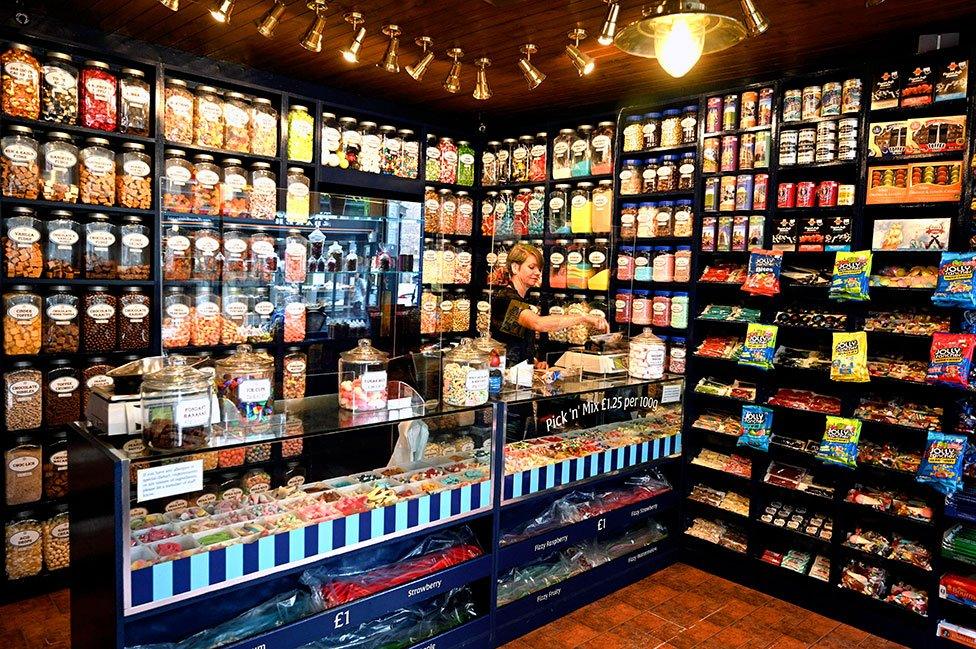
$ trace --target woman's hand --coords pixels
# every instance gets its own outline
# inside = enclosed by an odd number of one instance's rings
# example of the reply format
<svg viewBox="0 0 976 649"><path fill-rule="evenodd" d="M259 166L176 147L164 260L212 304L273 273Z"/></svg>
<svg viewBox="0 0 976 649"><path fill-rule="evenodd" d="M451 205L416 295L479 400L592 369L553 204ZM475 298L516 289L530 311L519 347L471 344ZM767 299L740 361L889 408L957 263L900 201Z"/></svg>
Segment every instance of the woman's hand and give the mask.
<svg viewBox="0 0 976 649"><path fill-rule="evenodd" d="M585 321L590 328L599 332L600 333L604 333L609 332L609 323L603 316L592 316L588 315L584 317Z"/></svg>

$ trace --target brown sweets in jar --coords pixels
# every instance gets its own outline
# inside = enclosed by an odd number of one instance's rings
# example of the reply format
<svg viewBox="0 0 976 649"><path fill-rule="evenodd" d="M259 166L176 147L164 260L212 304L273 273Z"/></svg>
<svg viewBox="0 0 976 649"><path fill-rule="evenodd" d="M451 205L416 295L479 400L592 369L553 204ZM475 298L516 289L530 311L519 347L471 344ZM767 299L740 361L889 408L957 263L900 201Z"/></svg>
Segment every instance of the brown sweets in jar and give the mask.
<svg viewBox="0 0 976 649"><path fill-rule="evenodd" d="M65 425L80 419L81 415L81 385L78 371L71 366L71 362L67 359L57 359L51 362L46 378L44 397L44 418L46 426L56 426Z"/></svg>
<svg viewBox="0 0 976 649"><path fill-rule="evenodd" d="M40 278L43 265L43 258L40 240L41 236L41 222L35 218L33 210L26 207L13 207L11 210L12 216L5 221L6 233L3 239L6 275L9 278Z"/></svg>
<svg viewBox="0 0 976 649"><path fill-rule="evenodd" d="M186 281L191 279L193 263L190 238L176 224L165 230L163 234L163 270L164 280L177 281Z"/></svg>
<svg viewBox="0 0 976 649"><path fill-rule="evenodd" d="M65 498L68 494L67 437L67 432L62 431L54 434L50 443L45 445L43 469L43 482L44 496L49 499Z"/></svg>
<svg viewBox="0 0 976 649"><path fill-rule="evenodd" d="M54 286L50 295L45 298L43 328L43 337L42 348L45 353L75 353L79 351L80 335L78 297L71 294L69 286Z"/></svg>
<svg viewBox="0 0 976 649"><path fill-rule="evenodd" d="M116 348L117 344L116 326L117 320L117 298L109 294L107 288L103 286L92 286L85 295L83 305L84 310L83 329L84 352L107 352Z"/></svg>
<svg viewBox="0 0 976 649"><path fill-rule="evenodd" d="M149 229L143 223L140 217L132 215L124 217L123 224L120 229L120 248L118 270L118 279L129 280L146 280L150 279L151 270L149 260L151 254L150 249Z"/></svg>
<svg viewBox="0 0 976 649"><path fill-rule="evenodd" d="M138 287L129 287L124 289L120 302L121 314L119 324L119 348L123 350L141 350L149 347L151 330L151 321L150 298Z"/></svg>
<svg viewBox="0 0 976 649"><path fill-rule="evenodd" d="M71 212L60 210L50 212L50 219L47 223L47 240L44 277L51 279L74 279L80 277L80 245L82 228L80 224L74 220Z"/></svg>
<svg viewBox="0 0 976 649"><path fill-rule="evenodd" d="M193 117L194 99L193 95L189 90L185 81L174 79L168 79L165 84L164 99L164 137L169 141L184 144L190 144L193 140Z"/></svg>
<svg viewBox="0 0 976 649"><path fill-rule="evenodd" d="M90 222L85 225L85 276L89 279L116 279L118 275L118 226L110 222L108 215L101 213L93 213L90 217Z"/></svg>
<svg viewBox="0 0 976 649"><path fill-rule="evenodd" d="M5 412L5 425L8 432L28 430L40 428L42 424L42 373L28 361L13 362L12 369L3 375L3 381L5 396L4 408Z"/></svg>
<svg viewBox="0 0 976 649"><path fill-rule="evenodd" d="M42 328L41 323L41 300L39 296L31 292L29 287L24 285L15 285L4 296L4 314L3 327L4 353L10 355L35 355L40 353Z"/></svg>
<svg viewBox="0 0 976 649"><path fill-rule="evenodd" d="M7 505L19 505L39 501L42 496L42 463L41 448L31 436L15 437L14 447L6 451L4 455L5 477L5 500Z"/></svg>
<svg viewBox="0 0 976 649"><path fill-rule="evenodd" d="M86 142L87 146L79 152L80 163L79 170L79 191L81 202L93 205L113 206L116 201L116 175L114 155L110 149L108 140L101 138L88 138Z"/></svg>
<svg viewBox="0 0 976 649"><path fill-rule="evenodd" d="M107 359L103 357L92 357L89 361L91 364L82 371L82 412L86 414L89 401L94 388L103 387L108 387L114 385L114 380L107 373L115 368L107 363Z"/></svg>
<svg viewBox="0 0 976 649"><path fill-rule="evenodd" d="M10 126L2 140L2 149L0 157L0 189L5 196L22 199L37 199L39 194L40 176L40 169L38 161L38 144L29 128L21 126Z"/></svg>
<svg viewBox="0 0 976 649"><path fill-rule="evenodd" d="M9 49L0 56L0 66L2 66L2 110L8 116L37 120L40 115L40 83L41 67L29 46L12 42Z"/></svg>
<svg viewBox="0 0 976 649"><path fill-rule="evenodd" d="M122 145L123 152L117 156L116 183L116 194L119 205L134 209L150 209L152 205L152 183L150 157L146 154L144 145L137 143L126 143Z"/></svg>

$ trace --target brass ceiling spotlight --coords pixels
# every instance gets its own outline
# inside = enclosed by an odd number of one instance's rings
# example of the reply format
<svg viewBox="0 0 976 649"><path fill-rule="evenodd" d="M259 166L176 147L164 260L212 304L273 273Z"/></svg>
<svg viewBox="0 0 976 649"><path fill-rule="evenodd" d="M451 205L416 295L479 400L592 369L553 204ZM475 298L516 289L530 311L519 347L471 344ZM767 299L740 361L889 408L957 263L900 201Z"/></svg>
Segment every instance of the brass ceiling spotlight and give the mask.
<svg viewBox="0 0 976 649"><path fill-rule="evenodd" d="M598 43L604 46L612 45L617 27L617 22L620 12L620 5L619 0L605 0L608 6L607 13L602 28L601 33L598 38ZM751 2L751 0L741 0L744 2Z"/></svg>
<svg viewBox="0 0 976 649"><path fill-rule="evenodd" d="M398 59L399 37L401 32L400 28L394 24L389 24L382 29L382 33L390 38L386 51L382 60L377 66L391 73L398 73L400 70Z"/></svg>
<svg viewBox="0 0 976 649"><path fill-rule="evenodd" d="M580 41L586 38L587 32L582 28L576 28L568 33L568 38L574 42L565 48L566 52L573 64L576 68L580 77L586 76L593 72L595 65L594 59L590 56L580 51L578 46Z"/></svg>
<svg viewBox="0 0 976 649"><path fill-rule="evenodd" d="M434 53L430 49L433 40L427 36L421 36L416 39L415 43L422 48L423 52L420 59L412 65L405 66L406 73L415 80L420 82L434 58Z"/></svg>
<svg viewBox="0 0 976 649"><path fill-rule="evenodd" d="M769 27L769 23L763 14L755 5L754 0L740 0L740 5L744 15L744 20L747 30L751 36L758 36L767 31Z"/></svg>
<svg viewBox="0 0 976 649"><path fill-rule="evenodd" d="M271 39L286 9L286 5L282 2L275 0L272 6L257 23L257 29L258 33L266 38Z"/></svg>
<svg viewBox="0 0 976 649"><path fill-rule="evenodd" d="M236 0L219 0L210 11L211 16L218 22L223 23L229 23L235 6Z"/></svg>
<svg viewBox="0 0 976 649"><path fill-rule="evenodd" d="M492 94L487 79L486 70L491 64L491 60L486 57L482 57L475 60L475 65L478 69L476 76L476 85L472 96L477 100L488 100Z"/></svg>
<svg viewBox="0 0 976 649"><path fill-rule="evenodd" d="M353 41L348 48L340 51L342 58L347 62L353 64L358 63L358 56L366 34L366 27L359 27L365 23L364 16L361 12L355 11L344 13L343 19L347 22L351 24L355 33Z"/></svg>
<svg viewBox="0 0 976 649"><path fill-rule="evenodd" d="M463 57L463 49L456 47L448 50L447 54L453 61L448 75L443 84L443 88L448 92L454 94L459 93L461 86L460 74L461 72L461 66L459 59Z"/></svg>
<svg viewBox="0 0 976 649"><path fill-rule="evenodd" d="M327 5L325 0L309 0L305 6L315 13L315 17L300 41L300 45L307 50L317 53L321 52L322 48L322 42L326 21L325 14L327 10Z"/></svg>
<svg viewBox="0 0 976 649"><path fill-rule="evenodd" d="M538 51L537 45L529 43L521 46L520 51L524 56L518 61L518 66L529 87L529 90L534 90L546 79L546 75L539 70L530 60L532 54Z"/></svg>
<svg viewBox="0 0 976 649"><path fill-rule="evenodd" d="M180 0L159 0L160 4L174 12L179 10L179 4Z"/></svg>

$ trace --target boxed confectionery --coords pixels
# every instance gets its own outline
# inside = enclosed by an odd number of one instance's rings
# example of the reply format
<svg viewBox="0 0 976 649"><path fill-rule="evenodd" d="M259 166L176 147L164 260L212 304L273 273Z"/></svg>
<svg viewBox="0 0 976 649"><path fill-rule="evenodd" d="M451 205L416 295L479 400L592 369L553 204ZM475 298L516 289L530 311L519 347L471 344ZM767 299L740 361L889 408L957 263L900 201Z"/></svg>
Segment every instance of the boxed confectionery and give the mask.
<svg viewBox="0 0 976 649"><path fill-rule="evenodd" d="M907 72L904 78L904 82L900 94L900 107L913 107L931 104L933 100L934 85L936 78L936 74L930 65L919 65Z"/></svg>
<svg viewBox="0 0 976 649"><path fill-rule="evenodd" d="M879 251L919 251L923 250L940 251L947 250L950 238L951 217L936 217L935 218L879 219L874 221L872 239L872 250Z"/></svg>
<svg viewBox="0 0 976 649"><path fill-rule="evenodd" d="M796 218L796 229L795 242L793 246L783 241L777 249L787 251L813 252L834 251L850 251L852 233L851 226L851 219L847 217L833 217L814 216Z"/></svg>
<svg viewBox="0 0 976 649"><path fill-rule="evenodd" d="M888 158L934 153L941 153L964 150L966 145L966 115L952 116L903 120L872 123L869 130L868 151L869 157Z"/></svg>
<svg viewBox="0 0 976 649"><path fill-rule="evenodd" d="M903 165L877 166L869 168L867 192L865 199L866 204L891 204L921 202L939 202L958 201L961 195L962 162L946 162L944 163L918 163Z"/></svg>
<svg viewBox="0 0 976 649"><path fill-rule="evenodd" d="M935 94L934 101L937 102L964 99L967 94L968 60L952 60L945 63L941 68L938 80L935 86Z"/></svg>
<svg viewBox="0 0 976 649"><path fill-rule="evenodd" d="M877 110L897 107L899 98L900 88L899 74L898 70L887 70L878 74L874 82L871 97L871 110Z"/></svg>
<svg viewBox="0 0 976 649"><path fill-rule="evenodd" d="M772 250L795 251L797 244L797 219L788 217L777 217L772 220L771 239L771 246Z"/></svg>

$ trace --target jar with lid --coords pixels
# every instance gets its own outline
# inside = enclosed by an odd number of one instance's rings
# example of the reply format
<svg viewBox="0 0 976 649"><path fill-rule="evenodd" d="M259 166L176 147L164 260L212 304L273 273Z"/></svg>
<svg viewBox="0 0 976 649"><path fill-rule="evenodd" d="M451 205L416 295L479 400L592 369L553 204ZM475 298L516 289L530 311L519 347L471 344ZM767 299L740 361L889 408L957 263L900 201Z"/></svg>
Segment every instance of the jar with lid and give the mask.
<svg viewBox="0 0 976 649"><path fill-rule="evenodd" d="M671 293L666 291L655 291L651 301L652 314L651 318L653 326L660 327L668 327L670 322L671 298Z"/></svg>
<svg viewBox="0 0 976 649"><path fill-rule="evenodd" d="M682 144L683 136L681 123L682 113L682 109L668 109L663 112L661 123L660 147L675 147Z"/></svg>
<svg viewBox="0 0 976 649"><path fill-rule="evenodd" d="M675 292L671 297L669 327L677 329L683 329L688 327L688 313L689 301L687 292Z"/></svg>
<svg viewBox="0 0 976 649"><path fill-rule="evenodd" d="M419 143L413 131L409 129L401 129L398 131L402 144L400 163L397 173L398 176L413 179L418 178L420 156L419 147Z"/></svg>
<svg viewBox="0 0 976 649"><path fill-rule="evenodd" d="M663 145L661 140L662 116L660 112L650 112L643 116L641 132L642 138L642 145L644 149L652 149Z"/></svg>
<svg viewBox="0 0 976 649"><path fill-rule="evenodd" d="M531 144L528 168L528 180L533 181L544 181L547 177L547 166L548 162L547 147L547 133L541 132L536 134L533 144Z"/></svg>
<svg viewBox="0 0 976 649"><path fill-rule="evenodd" d="M219 398L229 400L237 409L242 419L248 422L265 422L271 417L273 410L273 394L272 385L274 377L274 359L262 352L253 352L250 345L239 345L234 353L229 357L215 361L217 394Z"/></svg>
<svg viewBox="0 0 976 649"><path fill-rule="evenodd" d="M339 167L355 170L360 170L360 159L362 144L362 137L358 128L357 119L350 117L343 117L339 119L341 138Z"/></svg>
<svg viewBox="0 0 976 649"><path fill-rule="evenodd" d="M651 325L651 292L648 290L633 290L633 294L631 320L632 324L639 325Z"/></svg>
<svg viewBox="0 0 976 649"><path fill-rule="evenodd" d="M480 226L481 235L485 237L493 237L495 234L495 205L498 199L498 192L492 191L486 192L481 204L481 228Z"/></svg>
<svg viewBox="0 0 976 649"><path fill-rule="evenodd" d="M590 307L585 295L581 294L575 294L566 302L565 311L567 315L586 316L589 312ZM566 341L573 345L581 345L585 344L589 335L589 327L585 322L581 322L568 328L567 332Z"/></svg>
<svg viewBox="0 0 976 649"><path fill-rule="evenodd" d="M621 195L633 195L641 193L642 189L642 170L640 161L633 159L623 160L621 170L619 174L620 186L620 191Z"/></svg>
<svg viewBox="0 0 976 649"><path fill-rule="evenodd" d="M341 128L335 114L328 112L323 112L320 134L321 158L320 163L325 166L332 167L337 167L340 165L342 134Z"/></svg>
<svg viewBox="0 0 976 649"><path fill-rule="evenodd" d="M615 294L614 309L614 322L621 324L626 324L630 323L632 315L632 311L633 293L631 289L618 289Z"/></svg>
<svg viewBox="0 0 976 649"><path fill-rule="evenodd" d="M382 152L382 140L375 122L368 121L364 121L359 123L359 130L361 137L361 148L359 162L359 170L364 172L373 173L380 173Z"/></svg>
<svg viewBox="0 0 976 649"><path fill-rule="evenodd" d="M40 82L42 68L34 56L32 48L23 44L11 43L9 48L0 57L0 66L2 66L2 112L8 116L29 119L38 119L41 111Z"/></svg>
<svg viewBox="0 0 976 649"><path fill-rule="evenodd" d="M475 345L470 338L462 338L458 346L445 354L443 372L443 401L447 406L477 406L487 403L489 394L489 356Z"/></svg>
<svg viewBox="0 0 976 649"><path fill-rule="evenodd" d="M527 188L518 189L518 193L514 195L512 206L513 214L513 232L516 237L528 236L528 222L529 218L528 205L531 198L532 190Z"/></svg>
<svg viewBox="0 0 976 649"><path fill-rule="evenodd" d="M607 290L609 285L609 260L610 248L608 239L602 238L596 238L587 250L587 259L589 263L589 276L586 288L590 290Z"/></svg>
<svg viewBox="0 0 976 649"><path fill-rule="evenodd" d="M433 238L425 238L423 242L423 260L421 272L421 282L424 284L434 284L438 282L440 275L441 251Z"/></svg>
<svg viewBox="0 0 976 649"><path fill-rule="evenodd" d="M474 182L475 168L475 152L469 141L462 140L458 142L457 154L458 158L457 184L467 186L473 186Z"/></svg>
<svg viewBox="0 0 976 649"><path fill-rule="evenodd" d="M280 322L283 318L275 319L276 305L271 301L269 287L260 287L255 290L249 301L248 314L249 322L255 326L248 334L249 343L261 340L270 341L274 339L276 330L280 328Z"/></svg>
<svg viewBox="0 0 976 649"><path fill-rule="evenodd" d="M588 260L587 239L574 239L567 247L566 261L567 269L567 282L566 287L570 289L583 289L587 288L587 281L592 274L590 264Z"/></svg>
<svg viewBox="0 0 976 649"><path fill-rule="evenodd" d="M300 347L289 347L283 359L283 372L282 399L299 399L305 397L306 387L307 357Z"/></svg>
<svg viewBox="0 0 976 649"><path fill-rule="evenodd" d="M140 287L126 287L119 301L121 314L118 341L120 350L139 350L148 348L152 326L150 311L150 301L148 296L144 294Z"/></svg>
<svg viewBox="0 0 976 649"><path fill-rule="evenodd" d="M467 332L471 327L471 304L466 289L461 288L454 290L452 300L454 304L453 326L451 331L456 333Z"/></svg>
<svg viewBox="0 0 976 649"><path fill-rule="evenodd" d="M70 55L57 52L48 52L44 64L41 69L40 86L40 118L48 122L72 125L77 123L79 108L78 79L79 74L77 68L73 65Z"/></svg>
<svg viewBox="0 0 976 649"><path fill-rule="evenodd" d="M164 136L167 141L182 144L192 144L194 140L194 97L188 88L185 81L177 79L167 79L165 83L164 100Z"/></svg>
<svg viewBox="0 0 976 649"><path fill-rule="evenodd" d="M517 143L516 138L506 138L502 142L498 149L496 156L496 166L497 170L498 184L502 185L514 182L513 173L513 162L512 155Z"/></svg>
<svg viewBox="0 0 976 649"><path fill-rule="evenodd" d="M163 210L178 213L190 213L193 208L193 187L192 180L195 170L193 164L185 159L185 151L174 149L165 150L164 173L160 181L162 194Z"/></svg>
<svg viewBox="0 0 976 649"><path fill-rule="evenodd" d="M444 240L438 243L439 249L438 254L440 258L440 262L436 279L436 283L443 284L452 284L456 273L457 261L456 251L454 245L449 241Z"/></svg>
<svg viewBox="0 0 976 649"><path fill-rule="evenodd" d="M457 210L457 202L451 190L442 188L439 192L438 209L438 225L437 232L444 234L453 234L455 231L455 226Z"/></svg>
<svg viewBox="0 0 976 649"><path fill-rule="evenodd" d="M439 181L440 171L440 150L438 147L438 141L436 135L429 133L426 136L424 156L425 162L425 170L424 179L429 182L434 182Z"/></svg>
<svg viewBox="0 0 976 649"><path fill-rule="evenodd" d="M344 409L354 411L371 411L386 409L388 399L387 380L388 354L373 347L368 339L360 339L355 349L340 354L339 367L340 384L339 389L339 406Z"/></svg>
<svg viewBox="0 0 976 649"><path fill-rule="evenodd" d="M677 179L676 156L672 155L665 155L661 157L661 162L657 172L657 186L656 190L659 192L672 191L677 189Z"/></svg>
<svg viewBox="0 0 976 649"><path fill-rule="evenodd" d="M637 220L639 209L638 204L634 203L625 203L621 206L620 225L620 236L622 240L631 240L637 237Z"/></svg>
<svg viewBox="0 0 976 649"><path fill-rule="evenodd" d="M287 175L286 214L286 222L296 224L308 224L310 216L310 181L301 167L289 167Z"/></svg>
<svg viewBox="0 0 976 649"><path fill-rule="evenodd" d="M272 170L269 162L255 162L251 165L248 201L251 218L267 220L275 220L277 208L277 185L276 176Z"/></svg>
<svg viewBox="0 0 976 649"><path fill-rule="evenodd" d="M79 152L68 134L60 132L50 132L46 143L40 147L40 153L43 164L40 177L41 187L41 196L44 200L75 203L78 199L79 193L77 161Z"/></svg>
<svg viewBox="0 0 976 649"><path fill-rule="evenodd" d="M252 154L272 157L277 156L278 144L278 113L274 108L271 101L265 98L257 97L252 99L248 122L250 147L248 151Z"/></svg>
<svg viewBox="0 0 976 649"><path fill-rule="evenodd" d="M629 348L629 355L628 372L631 377L642 379L658 379L664 377L664 369L666 350L664 343L648 327L642 333L630 339Z"/></svg>
<svg viewBox="0 0 976 649"><path fill-rule="evenodd" d="M473 259L471 248L468 241L460 239L454 243L455 261L453 279L453 283L460 284L471 284Z"/></svg>
<svg viewBox="0 0 976 649"><path fill-rule="evenodd" d="M209 435L212 413L213 386L208 375L187 365L186 357L174 355L167 358L165 367L144 377L140 393L143 441L148 447L159 450L193 448L206 445Z"/></svg>
<svg viewBox="0 0 976 649"><path fill-rule="evenodd" d="M698 126L698 105L688 105L683 108L682 112L681 123L680 121L682 135L681 142L685 144L691 144L697 142Z"/></svg>
<svg viewBox="0 0 976 649"><path fill-rule="evenodd" d="M505 189L501 191L498 199L495 204L495 233L499 236L512 236L514 233L514 191Z"/></svg>
<svg viewBox="0 0 976 649"><path fill-rule="evenodd" d="M152 205L151 157L145 153L145 146L139 143L123 143L121 152L116 156L116 195L120 206L136 209L150 209Z"/></svg>
<svg viewBox="0 0 976 649"><path fill-rule="evenodd" d="M561 234L567 234L571 232L570 213L570 208L568 195L571 188L569 184L557 184L549 195L548 209L549 215L549 224L548 228L550 233Z"/></svg>
<svg viewBox="0 0 976 649"><path fill-rule="evenodd" d="M673 237L674 202L670 201L661 201L658 204L654 219L654 224L653 237Z"/></svg>
<svg viewBox="0 0 976 649"><path fill-rule="evenodd" d="M571 229L574 234L592 232L592 212L593 206L591 198L591 191L594 184L587 182L583 182L578 184L572 193L570 216L571 225Z"/></svg>
<svg viewBox="0 0 976 649"><path fill-rule="evenodd" d="M263 230L257 230L251 235L249 243L250 253L250 271L253 278L259 282L268 283L274 283L278 265L278 258L276 250L276 239ZM321 257L324 235L318 245L318 253L312 258L317 259ZM313 231L309 237L310 242L314 234L321 231ZM310 258L309 267L312 263Z"/></svg>
<svg viewBox="0 0 976 649"><path fill-rule="evenodd" d="M43 565L43 543L42 539L43 527L35 513L29 510L23 510L11 515L5 526L5 566L7 579L13 581L35 576L41 572Z"/></svg>
<svg viewBox="0 0 976 649"><path fill-rule="evenodd" d="M308 272L325 272L325 248L326 238L320 227L317 225L308 236L309 245L308 260ZM382 258L383 263L377 263L376 268L382 270L392 270L390 253L381 245L376 259ZM261 231L252 236L252 252L253 250L253 243L257 241L256 235L266 236L270 247L266 247L262 254L267 255L274 254L274 238ZM253 259L251 264L258 263L258 259Z"/></svg>
<svg viewBox="0 0 976 649"><path fill-rule="evenodd" d="M421 297L420 330L420 334L434 334L438 332L440 328L440 311L438 307L439 298L430 287L424 287Z"/></svg>
<svg viewBox="0 0 976 649"><path fill-rule="evenodd" d="M554 245L550 248L549 257L549 265L548 282L549 288L556 289L563 289L567 288L568 269L567 262L567 256L570 241L564 239L560 239L555 241Z"/></svg>
<svg viewBox="0 0 976 649"><path fill-rule="evenodd" d="M208 287L202 286L196 289L196 293L192 299L192 309L190 317L191 324L190 329L190 344L196 346L210 346L220 344L220 298Z"/></svg>
<svg viewBox="0 0 976 649"><path fill-rule="evenodd" d="M488 141L482 156L482 171L481 182L482 186L492 186L498 184L497 167L497 151L501 143L497 141Z"/></svg>
<svg viewBox="0 0 976 649"><path fill-rule="evenodd" d="M460 235L471 236L473 229L473 222L474 202L468 192L464 191L459 191L456 195L457 208L454 229L454 233Z"/></svg>
<svg viewBox="0 0 976 649"><path fill-rule="evenodd" d="M5 398L5 422L6 430L10 432L40 428L42 423L42 374L31 362L19 361L12 364L12 369L3 374Z"/></svg>
<svg viewBox="0 0 976 649"><path fill-rule="evenodd" d="M595 175L612 174L613 170L613 146L615 126L614 122L610 121L605 121L599 123L593 134L592 140L591 165L591 172Z"/></svg>
<svg viewBox="0 0 976 649"><path fill-rule="evenodd" d="M249 247L249 238L241 233L237 228L228 228L223 232L222 251L222 277L225 282L244 281L248 279L248 262L250 258Z"/></svg>
<svg viewBox="0 0 976 649"><path fill-rule="evenodd" d="M537 186L532 188L527 205L528 213L528 234L535 236L539 236L543 235L545 228L545 186Z"/></svg>
<svg viewBox="0 0 976 649"><path fill-rule="evenodd" d="M114 153L109 148L108 140L101 138L87 138L85 147L79 151L80 166L79 171L80 186L79 191L81 202L88 204L111 206L115 205L116 199L116 165Z"/></svg>
<svg viewBox="0 0 976 649"><path fill-rule="evenodd" d="M106 214L96 213L91 215L89 223L85 225L85 278L90 279L116 279L118 275L119 250L118 241L118 226L110 222Z"/></svg>
<svg viewBox="0 0 976 649"><path fill-rule="evenodd" d="M381 173L388 175L396 175L400 165L400 158L402 151L402 141L394 126L387 125L380 126L381 140Z"/></svg>
<svg viewBox="0 0 976 649"><path fill-rule="evenodd" d="M424 204L424 232L427 234L435 234L440 233L440 206L441 204L438 191L431 186L425 187Z"/></svg>
<svg viewBox="0 0 976 649"><path fill-rule="evenodd" d="M234 158L227 158L222 163L220 190L220 215L230 217L246 217L250 215L250 210L248 202L247 179L247 173L244 168L241 160Z"/></svg>
<svg viewBox="0 0 976 649"><path fill-rule="evenodd" d="M648 282L652 280L652 268L651 263L652 259L651 254L653 249L649 246L636 246L634 256L634 280L640 282Z"/></svg>
<svg viewBox="0 0 976 649"><path fill-rule="evenodd" d="M654 255L652 263L652 281L657 282L670 282L674 281L674 255L671 248L664 246L659 246L654 248Z"/></svg>
<svg viewBox="0 0 976 649"><path fill-rule="evenodd" d="M637 216L637 223L636 236L639 238L650 238L654 236L656 214L657 212L657 203L653 202L643 202L639 204Z"/></svg>
<svg viewBox="0 0 976 649"><path fill-rule="evenodd" d="M529 135L524 135L519 137L517 142L512 149L512 171L511 182L525 182L529 180L529 167L531 152L535 140Z"/></svg>
<svg viewBox="0 0 976 649"><path fill-rule="evenodd" d="M687 152L682 155L678 164L677 170L678 176L677 185L677 189L692 189L694 186L694 180L696 169L696 157L694 152Z"/></svg>
<svg viewBox="0 0 976 649"><path fill-rule="evenodd" d="M564 315L567 299L566 293L556 293L553 296L548 309L548 315ZM556 331L549 332L548 337L550 342L568 342L568 329L564 328Z"/></svg>
<svg viewBox="0 0 976 649"><path fill-rule="evenodd" d="M123 220L123 225L119 228L120 236L120 248L118 268L118 278L124 280L148 280L150 276L150 265L149 230L138 216L125 216Z"/></svg>
<svg viewBox="0 0 976 649"><path fill-rule="evenodd" d="M622 281L629 281L634 279L634 258L635 250L634 246L621 245L618 250L616 278Z"/></svg>
<svg viewBox="0 0 976 649"><path fill-rule="evenodd" d="M610 233L612 228L613 204L613 180L604 180L599 182L597 187L592 191L592 231L595 233Z"/></svg>
<svg viewBox="0 0 976 649"><path fill-rule="evenodd" d="M574 129L561 129L553 142L553 150L552 175L553 179L566 179L572 177L572 145L576 138L576 134Z"/></svg>
<svg viewBox="0 0 976 649"><path fill-rule="evenodd" d="M150 90L143 71L132 68L122 68L119 80L119 103L118 132L143 136L148 136L150 131L151 114L150 109Z"/></svg>
<svg viewBox="0 0 976 649"><path fill-rule="evenodd" d="M643 117L640 115L630 115L625 118L622 147L624 152L633 152L640 151L643 147L643 138L642 127Z"/></svg>
<svg viewBox="0 0 976 649"><path fill-rule="evenodd" d="M118 82L116 77L110 70L108 64L100 61L89 60L85 62L80 74L81 94L81 125L88 128L109 131L117 130L117 102Z"/></svg>
<svg viewBox="0 0 976 649"><path fill-rule="evenodd" d="M288 231L285 248L284 261L284 278L287 283L304 283L307 276L308 241L297 228Z"/></svg>
<svg viewBox="0 0 976 649"><path fill-rule="evenodd" d="M186 233L176 224L163 231L162 247L163 251L163 280L178 281L186 281L191 279L193 267L193 254L190 250L191 242Z"/></svg>
<svg viewBox="0 0 976 649"><path fill-rule="evenodd" d="M327 252L326 267L326 272L335 272L341 270L342 268L343 251L341 245L335 240L328 248Z"/></svg>
<svg viewBox="0 0 976 649"><path fill-rule="evenodd" d="M307 327L307 308L304 296L299 290L282 294L283 326L283 342L290 343L301 342L305 340Z"/></svg>
<svg viewBox="0 0 976 649"><path fill-rule="evenodd" d="M6 277L11 278L40 278L44 262L40 240L41 234L42 222L34 217L34 211L27 207L16 206L10 209L14 215L6 219L5 223L6 235L4 239L4 250Z"/></svg>
<svg viewBox="0 0 976 649"><path fill-rule="evenodd" d="M217 228L205 226L193 232L192 259L192 275L193 279L205 281L218 281L221 276L222 257L219 253L221 249L221 238Z"/></svg>
<svg viewBox="0 0 976 649"><path fill-rule="evenodd" d="M250 150L250 132L249 125L251 108L248 98L240 92L224 92L224 98L222 103L223 123L224 128L223 135L223 148L227 150L246 153ZM311 161L310 157L307 161Z"/></svg>
<svg viewBox="0 0 976 649"><path fill-rule="evenodd" d="M74 279L80 276L80 246L77 245L81 238L82 229L79 223L73 219L71 213L63 210L57 210L50 213L50 220L46 223L47 239L44 276L50 279ZM8 251L7 260L11 258Z"/></svg>
<svg viewBox="0 0 976 649"><path fill-rule="evenodd" d="M477 331L483 334L490 328L490 303L491 293L489 289L483 289L479 298L475 305L476 315L476 327Z"/></svg>
<svg viewBox="0 0 976 649"><path fill-rule="evenodd" d="M14 437L14 446L6 451L4 455L5 477L5 501L8 506L20 505L38 501L42 498L42 449L35 439L29 436Z"/></svg>
<svg viewBox="0 0 976 649"><path fill-rule="evenodd" d="M675 206L673 216L673 236L678 237L691 237L693 233L692 201L685 199L683 200L675 201Z"/></svg>
<svg viewBox="0 0 976 649"><path fill-rule="evenodd" d="M161 328L161 340L163 349L183 348L190 344L192 300L181 287L167 287L163 302L163 318Z"/></svg>
<svg viewBox="0 0 976 649"><path fill-rule="evenodd" d="M0 142L3 156L0 160L0 188L4 196L22 199L38 199L40 172L38 161L38 143L30 129L22 126L8 126L6 134Z"/></svg>
<svg viewBox="0 0 976 649"><path fill-rule="evenodd" d="M70 288L66 286L54 286L50 294L44 298L44 309L42 351L46 353L75 353L79 351L80 339L79 300L77 296L70 293Z"/></svg>
<svg viewBox="0 0 976 649"><path fill-rule="evenodd" d="M657 180L657 173L659 166L659 158L650 158L645 160L643 168L640 170L641 176L639 187L639 191L645 193L652 193L658 191Z"/></svg>
<svg viewBox="0 0 976 649"><path fill-rule="evenodd" d="M67 568L70 563L70 536L68 504L63 503L53 506L50 514L43 524L43 549L45 566L48 571L52 571Z"/></svg>
<svg viewBox="0 0 976 649"><path fill-rule="evenodd" d="M45 378L44 409L44 417L45 423L48 427L65 425L78 420L81 415L81 402L80 375L77 369L71 366L71 362L66 359L57 359L51 362Z"/></svg>
<svg viewBox="0 0 976 649"><path fill-rule="evenodd" d="M590 137L593 126L583 125L577 129L571 148L571 173L572 177L591 176L591 156Z"/></svg>
<svg viewBox="0 0 976 649"><path fill-rule="evenodd" d="M671 343L669 351L668 366L668 372L676 374L684 374L686 365L687 350L686 347L686 338L676 336L671 339Z"/></svg>
<svg viewBox="0 0 976 649"><path fill-rule="evenodd" d="M674 256L674 264L673 281L682 283L691 281L691 246L677 246Z"/></svg>
<svg viewBox="0 0 976 649"><path fill-rule="evenodd" d="M214 156L207 154L199 154L194 156L193 209L193 213L214 216L219 215L219 200L220 168L214 163Z"/></svg>

